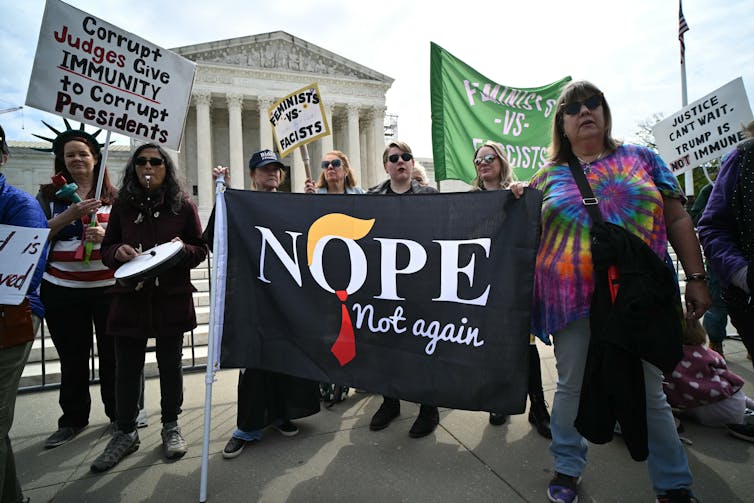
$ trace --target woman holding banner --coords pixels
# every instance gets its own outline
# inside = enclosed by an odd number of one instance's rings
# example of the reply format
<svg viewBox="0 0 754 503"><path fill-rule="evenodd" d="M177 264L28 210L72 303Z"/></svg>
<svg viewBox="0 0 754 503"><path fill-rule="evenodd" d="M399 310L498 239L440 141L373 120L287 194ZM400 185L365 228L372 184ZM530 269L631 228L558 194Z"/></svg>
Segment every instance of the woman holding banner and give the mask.
<svg viewBox="0 0 754 503"><path fill-rule="evenodd" d="M596 285L590 234L593 225L587 203L594 204L604 220L628 231L649 247L654 261L662 269L669 240L679 257L688 281L685 293L687 316L698 320L712 303L704 281L704 266L691 219L683 208L683 194L668 166L656 153L644 147L619 143L611 135L612 120L609 106L602 92L590 82L577 81L565 87L556 104L549 164L533 175L529 186L543 191L542 236L536 262L532 320L533 333L547 342L552 335L558 375L558 382L552 409L552 441L550 449L554 457L555 475L548 486L548 497L552 502L571 503L578 499L578 485L586 464L587 442L574 424L582 396L582 384L591 338L605 335L591 333L590 314ZM642 395L646 418L637 418L635 424L644 423L649 475L659 502L696 502L691 493L692 478L684 450L677 433L672 413L662 389L663 374L658 367L643 360L637 360L636 379L643 377ZM595 198L585 197L575 182L583 172ZM632 385L624 382L631 377L612 376L609 387ZM651 325L650 320L642 320L642 326ZM680 306L671 316L680 316ZM600 291L610 288L601 282Z"/></svg>
<svg viewBox="0 0 754 503"><path fill-rule="evenodd" d="M100 249L117 191L110 181L107 168L101 165L100 145L95 134L89 134L82 128L72 130L66 120L66 130L58 133L49 150L54 153L54 170L57 176L56 182L41 186L37 199L48 219L51 247L41 288L41 297L45 307L46 323L60 360L61 374L59 401L63 414L58 420L58 428L44 443L45 448L55 448L71 440L88 425L91 403L89 389L90 369L89 360L95 334L99 364L100 391L106 414L112 423L116 418L115 385L115 361L113 339L105 332L111 296L106 292L114 283L113 272L101 262ZM94 199L100 169L105 169L100 199ZM87 257L87 244L91 244L91 254ZM96 216L94 225L90 225L92 215Z"/></svg>
<svg viewBox="0 0 754 503"><path fill-rule="evenodd" d="M118 199L113 207L108 228L102 243L102 261L111 268L117 269L146 251L166 243L181 243L175 255L178 259L167 262L171 266L159 267L160 263L154 264L157 275L137 276L133 281L120 283L111 289L113 300L107 323L108 332L115 338L117 415L116 431L103 452L91 465L91 471L101 472L112 468L126 456L139 448L140 443L136 427L140 390L148 338L154 338L160 382L163 453L167 459L178 459L187 453L187 446L177 422L183 400L182 359L183 334L197 327L193 298L194 289L190 279L190 270L206 259L207 249L201 238L201 225L196 206L179 182L175 166L166 152L159 145L147 143L138 147L127 163Z"/></svg>
<svg viewBox="0 0 754 503"><path fill-rule="evenodd" d="M321 164L322 172L316 184L312 179L307 179L305 183L305 192L309 193L350 194L364 194L363 189L356 184L356 180L350 165L350 162L346 154L340 151L335 150L326 153Z"/></svg>
<svg viewBox="0 0 754 503"><path fill-rule="evenodd" d="M288 437L298 435L299 429L291 420L309 416L318 413L320 409L319 386L317 382L272 371L248 368L240 370L237 389L238 402L237 419L237 426L223 450L223 458L228 459L238 458L245 446L262 439L264 429L271 426L283 435ZM251 156L249 166L253 191L276 192L284 178L283 165L278 155L270 150L260 150ZM228 177L229 170L223 166L213 169L213 176L226 175L226 184L230 184ZM205 236L205 241L212 244L213 227L214 223L210 219Z"/></svg>
<svg viewBox="0 0 754 503"><path fill-rule="evenodd" d="M514 175L503 146L498 142L488 141L478 147L474 154L473 160L477 174L476 178L471 182L472 190L502 190L510 188L514 180ZM541 374L541 369L539 353L533 336L530 336L529 357L529 372L528 393L530 404L528 420L536 429L539 434L546 438L551 438L550 423L550 417L544 397ZM500 413L491 412L489 418L490 425L503 425L507 419L507 415Z"/></svg>

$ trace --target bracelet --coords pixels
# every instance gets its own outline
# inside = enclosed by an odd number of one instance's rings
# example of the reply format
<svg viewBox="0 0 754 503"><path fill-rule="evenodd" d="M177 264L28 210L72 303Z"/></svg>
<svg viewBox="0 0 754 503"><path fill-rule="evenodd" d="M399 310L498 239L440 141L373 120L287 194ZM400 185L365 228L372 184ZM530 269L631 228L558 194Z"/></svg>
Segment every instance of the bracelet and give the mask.
<svg viewBox="0 0 754 503"><path fill-rule="evenodd" d="M704 273L693 273L688 275L687 275L685 280L686 282L699 281L706 281L708 276Z"/></svg>

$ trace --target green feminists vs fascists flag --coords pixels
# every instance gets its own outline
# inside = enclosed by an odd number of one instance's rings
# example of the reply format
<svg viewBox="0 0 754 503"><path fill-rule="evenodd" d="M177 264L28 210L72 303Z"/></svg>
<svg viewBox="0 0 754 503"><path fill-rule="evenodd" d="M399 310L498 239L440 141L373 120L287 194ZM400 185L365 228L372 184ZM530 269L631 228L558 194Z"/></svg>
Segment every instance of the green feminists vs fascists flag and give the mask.
<svg viewBox="0 0 754 503"><path fill-rule="evenodd" d="M434 166L436 180L455 179L470 182L476 175L473 160L474 152L479 145L489 140L504 144L510 162L518 179L526 180L546 163L555 104L562 89L572 78L567 77L548 85L536 88L514 88L494 83L436 44L431 42L431 54L430 85Z"/></svg>
<svg viewBox="0 0 754 503"><path fill-rule="evenodd" d="M223 367L262 368L323 382L336 382L411 401L466 410L485 410L512 414L524 412L527 389L529 329L535 258L540 234L541 191L530 189L517 201L509 191L499 191L394 197L363 195L320 196L229 190L224 191L227 224L216 217L214 232L228 248L215 250L217 264L226 263L226 289L215 288L215 305L223 317L220 362Z"/></svg>

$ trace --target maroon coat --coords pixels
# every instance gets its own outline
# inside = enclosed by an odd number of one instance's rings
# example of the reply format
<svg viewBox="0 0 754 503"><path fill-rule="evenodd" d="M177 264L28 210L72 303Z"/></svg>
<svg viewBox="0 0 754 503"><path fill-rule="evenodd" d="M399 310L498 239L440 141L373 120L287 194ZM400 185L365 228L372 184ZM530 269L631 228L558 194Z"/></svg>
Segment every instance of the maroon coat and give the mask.
<svg viewBox="0 0 754 503"><path fill-rule="evenodd" d="M117 336L150 337L181 335L197 326L192 292L196 291L190 280L190 269L204 261L208 251L201 239L202 228L195 204L188 197L176 215L160 197L155 200L143 198L117 198L110 213L109 222L101 248L102 262L110 268L116 269L123 264L114 258L117 250L123 243L143 251L178 237L184 242L185 255L177 264L163 272L156 278L146 280L138 290L133 286L115 285L110 291L113 295L108 321L108 333Z"/></svg>

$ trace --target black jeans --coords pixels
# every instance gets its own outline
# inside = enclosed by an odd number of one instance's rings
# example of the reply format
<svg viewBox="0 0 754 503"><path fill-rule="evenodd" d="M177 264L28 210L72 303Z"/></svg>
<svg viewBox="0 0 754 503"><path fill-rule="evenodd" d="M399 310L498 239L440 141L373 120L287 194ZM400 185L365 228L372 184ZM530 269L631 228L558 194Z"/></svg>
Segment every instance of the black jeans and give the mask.
<svg viewBox="0 0 754 503"><path fill-rule="evenodd" d="M739 309L728 305L728 314L741 339L750 355L754 356L754 311L750 308Z"/></svg>
<svg viewBox="0 0 754 503"><path fill-rule="evenodd" d="M117 425L119 430L128 433L134 431L139 410L139 399L141 392L146 349L148 338L120 336L115 338L115 350L117 363L116 372ZM156 338L156 355L159 371L161 399L161 422L165 423L176 421L183 402L182 357L183 334L175 336L160 336Z"/></svg>
<svg viewBox="0 0 754 503"><path fill-rule="evenodd" d="M110 287L86 288L71 288L58 286L43 280L41 288L41 298L45 308L45 318L51 337L59 356L61 368L61 384L59 401L63 414L58 421L59 427L82 427L88 425L91 406L91 399L89 391L90 369L90 356L93 344L93 335L96 335L99 364L100 392L106 415L113 421L116 417L115 388L115 359L114 340L106 332L106 325L110 303L110 296L104 292Z"/></svg>

